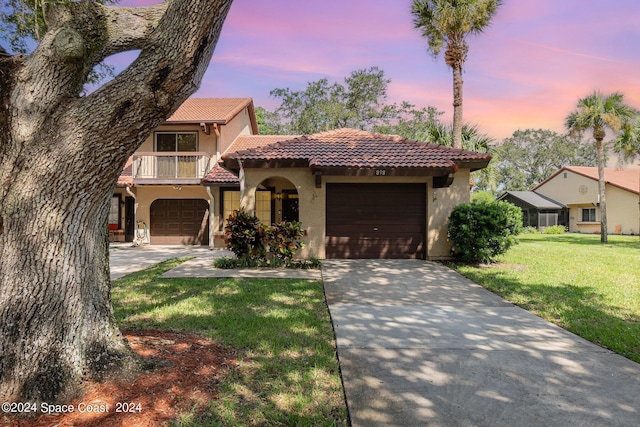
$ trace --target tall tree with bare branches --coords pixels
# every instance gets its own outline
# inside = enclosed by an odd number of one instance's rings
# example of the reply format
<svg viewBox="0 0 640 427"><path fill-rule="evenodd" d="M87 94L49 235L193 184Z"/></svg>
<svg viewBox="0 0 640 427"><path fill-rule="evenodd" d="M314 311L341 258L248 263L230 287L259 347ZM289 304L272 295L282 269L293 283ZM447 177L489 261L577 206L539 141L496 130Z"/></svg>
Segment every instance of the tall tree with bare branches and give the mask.
<svg viewBox="0 0 640 427"><path fill-rule="evenodd" d="M84 380L96 380L137 368L137 359L115 325L111 303L107 225L109 202L117 180L127 160L148 135L197 89L212 55L232 0L170 0L148 7L118 7L85 0L78 2L47 0L45 34L40 34L37 46L30 55L0 55L0 261L0 395L1 401L60 402L77 394ZM83 97L83 87L94 67L111 54L139 49L139 56L127 69L93 93Z"/></svg>
<svg viewBox="0 0 640 427"><path fill-rule="evenodd" d="M452 142L454 148L462 148L463 104L463 85L462 72L469 48L467 41L467 35L481 33L490 23L498 7L502 4L502 0L413 0L412 11L414 26L428 42L428 50L435 58L439 55L443 47L445 47L444 55L446 64L452 68L453 76L453 105L454 109Z"/></svg>

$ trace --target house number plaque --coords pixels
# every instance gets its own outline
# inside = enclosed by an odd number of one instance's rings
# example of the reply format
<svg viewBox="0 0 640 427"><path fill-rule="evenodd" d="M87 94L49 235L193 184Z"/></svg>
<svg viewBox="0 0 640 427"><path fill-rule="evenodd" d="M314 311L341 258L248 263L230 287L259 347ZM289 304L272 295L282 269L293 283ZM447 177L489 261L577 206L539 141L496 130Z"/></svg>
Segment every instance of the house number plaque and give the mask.
<svg viewBox="0 0 640 427"><path fill-rule="evenodd" d="M376 169L375 171L375 175L378 176L385 176L386 174L386 170L382 169Z"/></svg>

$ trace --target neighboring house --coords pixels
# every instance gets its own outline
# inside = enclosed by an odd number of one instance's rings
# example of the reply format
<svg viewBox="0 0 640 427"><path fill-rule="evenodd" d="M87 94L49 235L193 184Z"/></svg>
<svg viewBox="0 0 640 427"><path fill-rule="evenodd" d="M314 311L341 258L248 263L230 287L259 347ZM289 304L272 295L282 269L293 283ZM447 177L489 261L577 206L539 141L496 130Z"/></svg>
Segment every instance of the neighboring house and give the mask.
<svg viewBox="0 0 640 427"><path fill-rule="evenodd" d="M568 210L566 206L549 198L537 193L533 191L508 191L501 195L497 200L503 200L511 203L519 207L523 213L523 227L534 227L541 231L550 226L561 225L567 227L569 226Z"/></svg>
<svg viewBox="0 0 640 427"><path fill-rule="evenodd" d="M133 241L137 232L142 235L145 224L151 244L188 244L207 245L212 243L213 230L211 226L210 205L219 195L201 184L202 179L217 163L221 154L227 150L239 135L249 135L258 133L252 98L233 98L199 99L193 98L187 100L170 118L155 130L130 159L119 180L113 197L109 224L113 239Z"/></svg>
<svg viewBox="0 0 640 427"><path fill-rule="evenodd" d="M600 233L599 195L598 186L598 171L596 167L568 167L559 170L535 187L533 191L538 194L566 206L569 212L568 228L570 232L591 233ZM605 169L605 175L608 228L610 233L638 235L639 230L639 223L640 217L638 201L640 189L640 169Z"/></svg>
<svg viewBox="0 0 640 427"><path fill-rule="evenodd" d="M448 218L454 206L470 200L469 173L488 166L491 155L478 153L351 129L338 129L301 137L273 137L277 142L264 145L256 142L256 148L241 149L236 143L221 157L221 168L216 168L203 180L203 184L217 191L221 198L215 221L216 231L222 231L223 218L241 206L265 221L299 220L305 232L305 246L301 252L301 257L334 258L405 258L438 259L450 257L450 246L447 236ZM256 137L240 137L237 143L255 141ZM237 179L238 175L243 176L243 189Z"/></svg>

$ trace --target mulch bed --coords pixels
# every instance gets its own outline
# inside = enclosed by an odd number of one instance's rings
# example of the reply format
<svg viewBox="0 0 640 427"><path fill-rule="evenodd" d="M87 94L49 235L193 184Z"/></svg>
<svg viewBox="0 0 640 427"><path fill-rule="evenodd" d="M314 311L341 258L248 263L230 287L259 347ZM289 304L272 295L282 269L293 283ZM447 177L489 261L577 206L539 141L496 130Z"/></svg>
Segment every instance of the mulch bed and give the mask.
<svg viewBox="0 0 640 427"><path fill-rule="evenodd" d="M191 333L154 330L138 330L134 331L123 331L133 350L157 367L153 371L140 373L132 382L110 381L88 385L84 396L72 402L74 412L41 415L36 418L25 419L4 416L2 425L24 427L117 426L156 427L170 424L181 413L201 413L207 410L209 401L218 397L218 385L236 364L235 354L221 348L216 342Z"/></svg>

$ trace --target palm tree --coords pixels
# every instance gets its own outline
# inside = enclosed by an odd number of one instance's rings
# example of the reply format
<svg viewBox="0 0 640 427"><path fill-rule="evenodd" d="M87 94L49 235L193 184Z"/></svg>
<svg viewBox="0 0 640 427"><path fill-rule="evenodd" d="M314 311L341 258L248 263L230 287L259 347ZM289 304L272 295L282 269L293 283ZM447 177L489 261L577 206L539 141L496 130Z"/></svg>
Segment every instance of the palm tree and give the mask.
<svg viewBox="0 0 640 427"><path fill-rule="evenodd" d="M467 35L481 33L489 24L497 8L502 4L502 0L413 0L412 10L414 27L421 31L421 35L428 40L428 51L432 53L434 57L438 56L442 47L446 44L445 57L445 63L453 69L453 104L454 108L453 129L453 148L462 148L462 126L463 122L462 111L463 98L462 93L462 69L468 53Z"/></svg>
<svg viewBox="0 0 640 427"><path fill-rule="evenodd" d="M606 135L606 130L609 129L617 134L622 129L629 125L630 122L639 112L623 103L623 94L618 92L605 96L596 91L590 95L578 101L577 109L566 118L566 127L571 132L580 132L591 129L597 146L598 156L599 197L601 232L601 243L607 243L607 225L604 171L605 165L605 149L603 141Z"/></svg>
<svg viewBox="0 0 640 427"><path fill-rule="evenodd" d="M636 158L640 159L640 115L637 115L633 121L629 122L627 126L625 126L624 131L618 135L614 142L614 151L622 155L622 159L625 163L634 161ZM640 192L639 193L639 222L640 220ZM638 188L640 189L640 174L639 179ZM639 223L639 232L640 230L640 221ZM640 231L639 233L638 232L640 238Z"/></svg>
<svg viewBox="0 0 640 427"><path fill-rule="evenodd" d="M489 152L489 146L495 142L493 138L486 134L481 133L477 125L468 123L463 123L461 129L461 148L466 150L484 153ZM420 140L430 143L453 147L453 134L454 132L452 124L446 124L439 121L433 121L428 127L420 136Z"/></svg>

